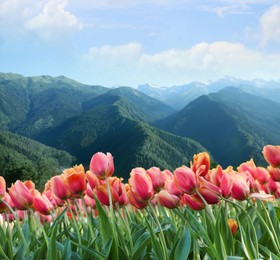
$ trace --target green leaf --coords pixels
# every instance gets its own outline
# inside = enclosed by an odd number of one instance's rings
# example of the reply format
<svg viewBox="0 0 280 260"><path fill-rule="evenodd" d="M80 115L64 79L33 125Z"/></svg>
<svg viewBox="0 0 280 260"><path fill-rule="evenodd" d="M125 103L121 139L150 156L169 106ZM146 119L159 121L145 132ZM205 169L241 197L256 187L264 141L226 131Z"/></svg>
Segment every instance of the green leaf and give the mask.
<svg viewBox="0 0 280 260"><path fill-rule="evenodd" d="M149 232L145 232L139 237L138 238L134 244L133 252L131 256L131 259L139 259L139 257L144 250L147 246L147 245L150 240L150 234Z"/></svg>
<svg viewBox="0 0 280 260"><path fill-rule="evenodd" d="M57 252L56 239L58 224L59 223L55 221L51 234L50 239L49 247L47 253L47 259L49 260L53 260L57 259Z"/></svg>
<svg viewBox="0 0 280 260"><path fill-rule="evenodd" d="M68 237L67 240L65 242L62 254L62 257L60 258L65 259L70 259L71 255L72 255L71 246L70 240Z"/></svg>
<svg viewBox="0 0 280 260"><path fill-rule="evenodd" d="M188 256L190 251L191 245L191 235L188 227L186 225L183 235L179 241L178 242L175 249L174 254L174 259L183 260L187 259Z"/></svg>

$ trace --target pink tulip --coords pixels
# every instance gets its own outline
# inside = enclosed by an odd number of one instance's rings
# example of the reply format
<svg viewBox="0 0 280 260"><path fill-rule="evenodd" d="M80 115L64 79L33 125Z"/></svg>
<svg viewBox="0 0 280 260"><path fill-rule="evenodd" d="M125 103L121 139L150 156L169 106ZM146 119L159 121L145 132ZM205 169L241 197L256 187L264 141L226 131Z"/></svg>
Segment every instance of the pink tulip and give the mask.
<svg viewBox="0 0 280 260"><path fill-rule="evenodd" d="M103 154L105 153L98 152L92 156L90 163L90 168L91 172L95 174L99 179L104 180L106 176L107 178L112 176L114 172L114 165L113 158L111 154L112 153Z"/></svg>
<svg viewBox="0 0 280 260"><path fill-rule="evenodd" d="M280 168L276 168L271 166L268 166L267 169L269 173L269 174L274 181L280 181Z"/></svg>
<svg viewBox="0 0 280 260"><path fill-rule="evenodd" d="M150 177L146 172L145 169L138 167L131 170L130 177L128 181L130 186L130 189L133 194L133 196L138 202L142 203L151 200L154 194L153 186L152 181Z"/></svg>
<svg viewBox="0 0 280 260"><path fill-rule="evenodd" d="M4 199L6 192L6 183L5 179L1 176L0 177L0 200Z"/></svg>
<svg viewBox="0 0 280 260"><path fill-rule="evenodd" d="M174 180L174 177L173 179L166 182L165 185L165 191L166 189L169 193L178 197L182 195L183 195L183 191L178 188Z"/></svg>
<svg viewBox="0 0 280 260"><path fill-rule="evenodd" d="M248 198L250 194L250 189L249 184L246 180L245 176L241 175L243 174L237 173L239 174L232 175L233 181L231 196L233 198L240 201L244 200Z"/></svg>
<svg viewBox="0 0 280 260"><path fill-rule="evenodd" d="M269 145L265 145L262 152L264 156L264 157L269 164L273 167L280 167L280 146Z"/></svg>
<svg viewBox="0 0 280 260"><path fill-rule="evenodd" d="M62 175L62 179L65 184L70 191L75 195L81 196L84 191L85 191L87 187L85 171L83 165L80 164L78 167L77 165L71 168L64 170Z"/></svg>
<svg viewBox="0 0 280 260"><path fill-rule="evenodd" d="M87 171L86 174L86 178L91 188L92 189L93 189L99 185L101 180L98 178L97 177L97 176L90 171Z"/></svg>
<svg viewBox="0 0 280 260"><path fill-rule="evenodd" d="M193 170L185 166L184 166L177 168L174 172L174 179L176 184L179 189L188 194L193 194L198 187L199 185L199 181L198 183L197 177L193 171Z"/></svg>
<svg viewBox="0 0 280 260"><path fill-rule="evenodd" d="M192 169L197 175L204 176L208 173L210 166L210 157L208 153L207 152L204 152L197 154L193 156L193 160Z"/></svg>
<svg viewBox="0 0 280 260"><path fill-rule="evenodd" d="M173 209L179 206L180 204L180 199L176 196L171 194L167 191L165 190L161 190L157 195L158 202L163 206L170 209Z"/></svg>
<svg viewBox="0 0 280 260"><path fill-rule="evenodd" d="M264 184L268 182L270 177L269 172L267 171L268 170L262 167L257 167L256 170L257 175L257 179L260 184Z"/></svg>
<svg viewBox="0 0 280 260"><path fill-rule="evenodd" d="M95 199L91 197L86 194L84 197L84 199L86 207L90 207L90 208L94 209L96 208L96 204Z"/></svg>
<svg viewBox="0 0 280 260"><path fill-rule="evenodd" d="M207 181L202 177L199 177L200 185L198 189L198 192L201 194L208 204L216 204L220 201L222 193L221 189L217 186Z"/></svg>
<svg viewBox="0 0 280 260"><path fill-rule="evenodd" d="M238 172L241 173L248 173L255 179L257 179L257 172L256 170L257 168L252 158L251 160L243 163L238 167Z"/></svg>
<svg viewBox="0 0 280 260"><path fill-rule="evenodd" d="M21 210L25 210L32 207L33 201L33 197L30 192L28 188L19 180L18 180L13 184L12 185L10 189L9 187L9 194L14 205L17 209Z"/></svg>
<svg viewBox="0 0 280 260"><path fill-rule="evenodd" d="M63 180L61 175L58 175L51 178L51 189L54 195L61 200L66 200L71 197L71 192L66 185Z"/></svg>
<svg viewBox="0 0 280 260"><path fill-rule="evenodd" d="M225 198L227 198L231 196L232 187L233 185L233 179L232 179L230 174L228 173L224 173L221 179L220 183L220 187L222 192L222 196Z"/></svg>
<svg viewBox="0 0 280 260"><path fill-rule="evenodd" d="M152 167L146 171L147 173L150 177L152 181L154 192L155 190L155 193L159 192L164 186L165 182L165 177L164 175L158 167Z"/></svg>
<svg viewBox="0 0 280 260"><path fill-rule="evenodd" d="M2 200L4 200L0 202L0 213L2 213L8 211L9 211L9 209L7 205L6 205L7 203L10 207L11 205L11 201L10 197L8 193L5 193L4 199L3 197Z"/></svg>
<svg viewBox="0 0 280 260"><path fill-rule="evenodd" d="M221 181L224 174L222 167L219 164L217 167L210 170L208 172L204 177L206 180L219 187L220 187Z"/></svg>
<svg viewBox="0 0 280 260"><path fill-rule="evenodd" d="M33 206L35 210L44 215L49 215L54 208L52 204L49 199L48 199L46 195L42 194L44 195L36 195L33 200Z"/></svg>
<svg viewBox="0 0 280 260"><path fill-rule="evenodd" d="M187 204L191 209L195 210L199 210L204 209L206 205L204 203L198 195L198 194L195 193L191 195L187 194L184 194L181 199L182 204Z"/></svg>
<svg viewBox="0 0 280 260"><path fill-rule="evenodd" d="M144 202L141 202L136 199L133 194L130 188L127 192L127 195L131 204L136 208L138 209L142 209L146 207L148 203L148 201Z"/></svg>

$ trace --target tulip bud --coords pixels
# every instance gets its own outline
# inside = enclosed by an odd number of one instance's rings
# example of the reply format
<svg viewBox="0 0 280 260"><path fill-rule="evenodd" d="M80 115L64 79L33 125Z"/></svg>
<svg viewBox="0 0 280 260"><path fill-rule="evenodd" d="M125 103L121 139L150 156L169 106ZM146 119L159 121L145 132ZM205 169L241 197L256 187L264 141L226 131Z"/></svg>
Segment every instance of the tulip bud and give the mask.
<svg viewBox="0 0 280 260"><path fill-rule="evenodd" d="M49 215L53 209L54 208L51 202L50 201L47 197L47 196L43 194L44 195L36 195L33 200L33 206L35 210L36 210L40 213L44 215Z"/></svg>
<svg viewBox="0 0 280 260"><path fill-rule="evenodd" d="M264 157L269 164L273 167L280 167L280 146L267 145L265 146L264 147L262 152L264 156Z"/></svg>
<svg viewBox="0 0 280 260"><path fill-rule="evenodd" d="M161 205L170 209L173 209L179 206L180 202L180 199L176 196L171 194L167 191L165 190L161 190L157 195L158 201L160 204Z"/></svg>
<svg viewBox="0 0 280 260"><path fill-rule="evenodd" d="M165 177L161 171L158 167L152 167L146 171L147 173L150 177L152 181L154 192L155 190L155 193L160 191L164 186L165 182Z"/></svg>
<svg viewBox="0 0 280 260"><path fill-rule="evenodd" d="M193 156L193 163L192 167L191 167L194 173L203 177L204 176L208 173L210 166L210 157L208 153L207 152L204 152L197 154Z"/></svg>
<svg viewBox="0 0 280 260"><path fill-rule="evenodd" d="M63 180L61 175L58 175L51 178L51 187L52 191L56 197L57 197L61 200L65 200L71 197L71 192L66 185Z"/></svg>
<svg viewBox="0 0 280 260"><path fill-rule="evenodd" d="M234 234L236 233L238 228L238 224L236 220L232 219L228 219L228 224L230 229L232 233L232 235L236 235Z"/></svg>
<svg viewBox="0 0 280 260"><path fill-rule="evenodd" d="M177 168L174 172L174 179L176 184L179 189L188 194L193 194L198 186L199 186L199 182L197 181L197 177L193 171L193 170L185 166L184 166Z"/></svg>
<svg viewBox="0 0 280 260"><path fill-rule="evenodd" d="M99 179L104 180L106 176L107 178L112 176L114 172L114 165L113 158L111 154L112 153L103 154L105 153L98 152L92 156L90 163L90 168L91 172L95 174Z"/></svg>

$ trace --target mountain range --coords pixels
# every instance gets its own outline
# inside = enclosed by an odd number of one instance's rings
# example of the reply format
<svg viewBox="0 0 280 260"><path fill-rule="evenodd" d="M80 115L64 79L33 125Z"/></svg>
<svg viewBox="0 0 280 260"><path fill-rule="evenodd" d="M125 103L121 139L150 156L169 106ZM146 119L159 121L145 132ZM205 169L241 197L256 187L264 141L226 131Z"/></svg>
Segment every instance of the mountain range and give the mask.
<svg viewBox="0 0 280 260"><path fill-rule="evenodd" d="M0 163L5 164L5 153L20 159L12 161L13 168L21 169L24 161L29 165L37 165L29 175L25 171L20 174L23 178L32 177L41 178L40 158L44 158L46 168L53 169L44 175L49 177L64 167L69 167L75 163L83 163L87 168L92 155L99 151L112 153L115 160L116 175L127 179L132 168L140 166L147 168L154 166L172 170L184 164L188 165L194 154L203 151L209 151L214 162L226 166L231 165L236 166L252 157L260 164L265 165L261 152L263 145L268 143L279 144L280 114L280 84L275 81L245 81L229 78L222 79L208 84L196 82L181 86L174 86L162 88L145 85L140 86L136 89L125 86L110 88L94 85L86 85L62 76L58 77L44 76L30 77L9 73L0 73L0 129L6 141L1 144ZM33 151L24 151L19 147L26 146L29 142L31 149L40 151L37 156L26 156ZM12 183L13 171L6 167L2 174L9 176ZM13 152L9 150L10 143L14 143ZM44 148L52 152L44 153Z"/></svg>

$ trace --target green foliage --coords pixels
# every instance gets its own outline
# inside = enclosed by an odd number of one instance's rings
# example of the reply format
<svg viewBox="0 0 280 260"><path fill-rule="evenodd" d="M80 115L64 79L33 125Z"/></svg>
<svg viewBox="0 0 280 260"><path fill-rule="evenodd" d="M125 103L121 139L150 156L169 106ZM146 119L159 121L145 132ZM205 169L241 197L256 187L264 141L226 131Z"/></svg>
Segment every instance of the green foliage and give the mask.
<svg viewBox="0 0 280 260"><path fill-rule="evenodd" d="M8 187L14 182L19 179L24 180L30 179L34 181L38 188L42 189L46 181L52 176L60 172L63 168L71 166L74 159L70 154L44 145L22 136L5 131L0 131L0 175L5 177Z"/></svg>

